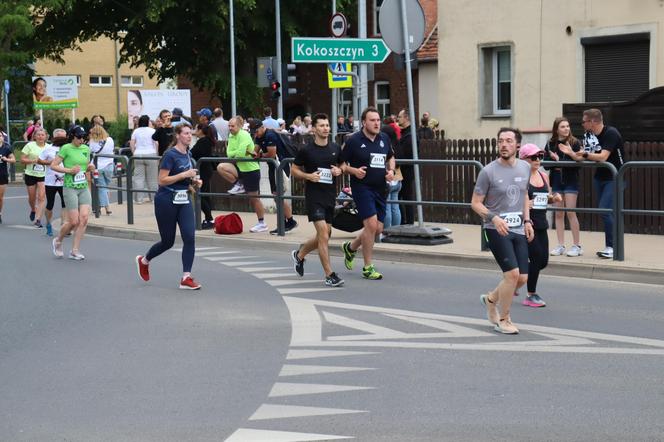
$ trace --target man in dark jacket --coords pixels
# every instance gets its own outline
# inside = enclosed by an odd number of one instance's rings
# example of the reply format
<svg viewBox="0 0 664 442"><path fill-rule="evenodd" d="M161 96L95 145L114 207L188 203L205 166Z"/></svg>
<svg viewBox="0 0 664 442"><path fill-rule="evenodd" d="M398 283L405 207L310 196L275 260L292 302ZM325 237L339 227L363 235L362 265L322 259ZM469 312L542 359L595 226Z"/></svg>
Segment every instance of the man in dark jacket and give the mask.
<svg viewBox="0 0 664 442"><path fill-rule="evenodd" d="M401 129L401 137L397 145L396 154L396 159L413 159L413 149L411 135L412 126L410 121L409 114L407 109L402 109L398 114L397 121ZM414 183L414 167L411 165L401 165L400 169L403 176L402 188L398 196L400 200L415 200ZM414 224L414 206L410 205L401 205L402 219L402 224Z"/></svg>

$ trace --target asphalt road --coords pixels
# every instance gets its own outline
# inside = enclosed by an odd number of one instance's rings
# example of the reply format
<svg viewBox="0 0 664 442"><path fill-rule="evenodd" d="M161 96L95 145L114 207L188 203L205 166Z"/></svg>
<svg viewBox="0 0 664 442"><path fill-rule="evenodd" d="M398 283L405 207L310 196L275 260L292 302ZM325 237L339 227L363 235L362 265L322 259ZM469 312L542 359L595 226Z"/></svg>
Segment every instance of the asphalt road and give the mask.
<svg viewBox="0 0 664 442"><path fill-rule="evenodd" d="M152 282L145 284L137 278L132 257L147 250L148 243L87 236L82 247L86 261L57 260L51 255L49 238L28 225L26 199L6 199L0 231L0 250L3 256L0 308L0 440L133 441L279 441L355 439L366 441L604 440L663 440L664 383L661 366L664 361L663 287L543 276L539 292L549 305L541 310L515 305L511 316L522 332L516 337L495 334L485 318L479 295L496 285L498 272L378 262L384 281L362 281L359 271L347 272L338 258L333 259L334 267L347 282L343 289L325 289L316 255L307 259L304 279L293 275L289 252L277 253L253 249L214 248L198 251L193 273L205 287L196 293L176 289L181 270L178 251L171 251L152 262ZM11 187L7 196L20 197L24 189Z"/></svg>

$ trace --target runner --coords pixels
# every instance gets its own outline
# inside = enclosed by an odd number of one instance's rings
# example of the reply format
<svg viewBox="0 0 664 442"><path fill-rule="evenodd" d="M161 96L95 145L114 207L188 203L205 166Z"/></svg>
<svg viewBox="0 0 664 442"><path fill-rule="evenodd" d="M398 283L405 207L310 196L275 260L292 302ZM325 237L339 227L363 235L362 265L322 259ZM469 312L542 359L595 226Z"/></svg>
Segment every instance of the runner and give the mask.
<svg viewBox="0 0 664 442"><path fill-rule="evenodd" d="M342 170L338 167L341 161L341 149L338 144L329 142L330 126L327 114L315 114L312 121L314 134L314 140L310 142L303 148L299 150L291 168L292 175L297 178L306 180L305 201L309 221L314 223L316 235L308 240L297 249L292 251L295 270L299 276L303 276L305 256L314 250L318 250L319 258L325 274L325 285L335 287L341 286L344 282L331 268L328 247L335 206L336 188L336 177L340 175Z"/></svg>
<svg viewBox="0 0 664 442"><path fill-rule="evenodd" d="M546 213L548 203L562 202L563 198L559 193L551 194L548 176L539 170L544 156L544 151L534 144L524 144L519 150L519 157L530 165L530 178L528 188L528 197L530 201L530 217L534 231L534 239L528 244L529 260L527 286L528 294L521 304L534 308L547 306L545 302L537 293L537 284L540 272L548 265L549 245L547 228L549 228Z"/></svg>
<svg viewBox="0 0 664 442"><path fill-rule="evenodd" d="M178 288L183 289L197 290L201 288L200 284L195 281L191 275L195 252L195 218L190 196L190 185L200 189L202 182L197 177L198 171L192 167L193 161L188 149L192 139L192 129L190 125L184 123L175 127L175 144L164 153L159 168L158 182L159 187L155 197L155 214L161 239L151 247L145 256L140 255L135 258L139 277L146 282L150 280L149 271L149 265L150 261L168 250L174 245L177 224L183 241L182 254L183 274Z"/></svg>
<svg viewBox="0 0 664 442"><path fill-rule="evenodd" d="M51 169L60 173L64 173L64 183L63 194L66 207L68 211L67 221L61 228L57 236L52 243L54 255L59 258L64 257L62 243L65 236L74 231L72 248L67 258L74 260L82 260L86 257L80 253L80 245L86 229L91 206L91 198L86 171L94 171L94 165L90 163L90 149L84 142L87 132L80 126L74 126L69 133L69 143L62 146L51 165Z"/></svg>
<svg viewBox="0 0 664 442"><path fill-rule="evenodd" d="M16 162L14 155L10 147L5 142L4 134L0 131L0 225L2 222L2 212L4 195L9 178L9 173L7 164L12 164Z"/></svg>
<svg viewBox="0 0 664 442"><path fill-rule="evenodd" d="M530 167L527 163L516 158L517 145L520 140L520 133L517 129L501 128L497 134L500 157L485 167L478 176L473 195L471 206L474 211L483 218L486 240L498 264L503 272L503 278L496 289L481 297L482 303L486 306L488 319L495 327L496 331L507 334L515 334L519 332L518 328L511 322L510 311L513 296L517 289L526 283L528 275L528 241L532 241L534 233L532 223L529 217L529 200L527 191L530 174ZM497 305L501 306L499 313Z"/></svg>
<svg viewBox="0 0 664 442"><path fill-rule="evenodd" d="M46 234L53 237L53 231L51 223L56 194L60 195L61 207L61 227L66 222L67 216L67 212L65 209L65 202L63 194L63 190L64 174L54 171L50 166L62 146L67 143L66 131L62 129L55 129L53 133L53 139L51 144L43 150L39 157L40 164L47 165L45 179L46 207Z"/></svg>
<svg viewBox="0 0 664 442"><path fill-rule="evenodd" d="M395 161L389 137L385 134L380 132L381 122L379 111L372 107L368 107L363 112L361 118L363 126L362 130L348 138L342 153L343 164L342 169L345 174L351 175L351 186L353 197L364 227L360 235L353 240L343 243L344 263L348 270L352 270L354 257L358 249L362 247L364 262L362 273L364 278L372 280L382 279L383 275L375 270L372 260L372 255L375 237L382 233L386 207L386 181L394 180Z"/></svg>
<svg viewBox="0 0 664 442"><path fill-rule="evenodd" d="M24 176L24 181L27 187L28 195L28 201L30 208L29 219L38 228L42 227L41 219L43 215L45 204L45 187L44 182L46 166L39 163L39 156L46 147L47 133L40 125L34 131L32 135L34 141L30 141L23 147L21 157L21 163L25 165Z"/></svg>

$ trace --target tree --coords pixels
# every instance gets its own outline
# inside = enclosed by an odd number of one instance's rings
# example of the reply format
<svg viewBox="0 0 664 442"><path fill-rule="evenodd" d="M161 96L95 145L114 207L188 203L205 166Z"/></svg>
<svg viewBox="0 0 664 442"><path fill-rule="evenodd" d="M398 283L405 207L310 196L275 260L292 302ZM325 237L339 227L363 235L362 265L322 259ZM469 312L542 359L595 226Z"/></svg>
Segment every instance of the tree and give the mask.
<svg viewBox="0 0 664 442"><path fill-rule="evenodd" d="M35 0L35 18L39 18L35 31L33 49L38 56L59 60L65 49L78 49L81 42L104 36L120 41L120 62L146 66L150 76L162 81L171 77L184 76L199 88L208 90L225 101L230 97L230 72L229 0L93 0L61 0L54 4L48 0ZM261 90L256 87L255 60L257 56L275 55L274 33L274 1L234 0L238 106L245 108L256 108L261 98ZM316 2L297 2L290 0L281 2L284 56L289 50L288 37L295 35L326 35L328 10ZM338 0L340 10L350 5L351 0Z"/></svg>

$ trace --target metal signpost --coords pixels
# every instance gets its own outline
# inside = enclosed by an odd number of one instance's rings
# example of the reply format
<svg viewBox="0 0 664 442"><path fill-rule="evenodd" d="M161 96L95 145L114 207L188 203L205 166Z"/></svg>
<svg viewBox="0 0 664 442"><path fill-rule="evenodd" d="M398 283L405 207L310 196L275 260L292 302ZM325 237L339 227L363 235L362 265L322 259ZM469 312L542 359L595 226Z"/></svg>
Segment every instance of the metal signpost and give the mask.
<svg viewBox="0 0 664 442"><path fill-rule="evenodd" d="M10 131L9 106L9 100L10 84L9 80L5 79L4 82L5 105L6 117L6 126L7 142L11 147Z"/></svg>

